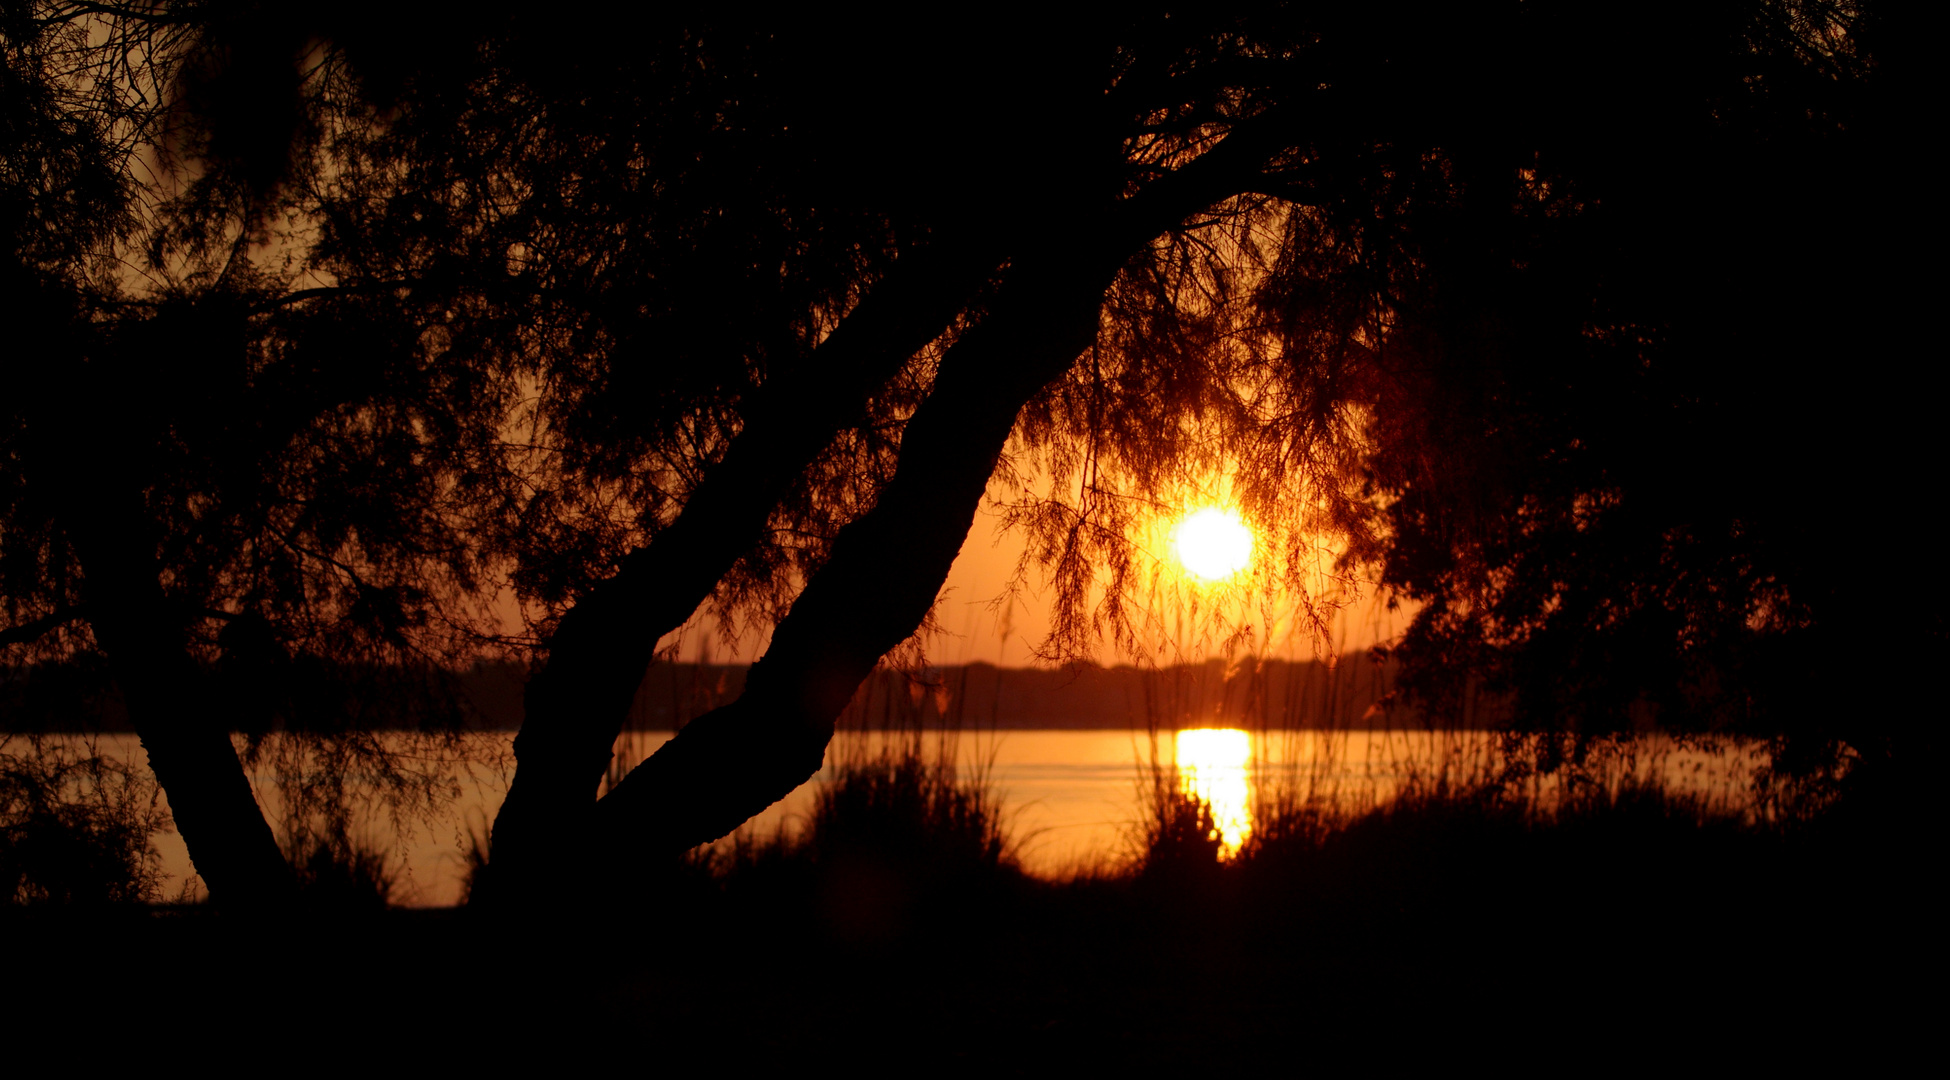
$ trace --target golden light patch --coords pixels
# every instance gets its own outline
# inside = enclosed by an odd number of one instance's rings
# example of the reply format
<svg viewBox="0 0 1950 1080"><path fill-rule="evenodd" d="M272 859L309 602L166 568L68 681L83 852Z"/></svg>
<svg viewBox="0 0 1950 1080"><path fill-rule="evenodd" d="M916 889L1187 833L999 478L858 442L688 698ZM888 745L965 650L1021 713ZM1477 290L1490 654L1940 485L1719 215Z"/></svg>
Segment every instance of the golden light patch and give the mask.
<svg viewBox="0 0 1950 1080"><path fill-rule="evenodd" d="M1174 529L1172 543L1179 562L1189 574L1201 580L1215 581L1230 577L1251 566L1255 538L1251 529L1235 511L1210 506L1187 515Z"/></svg>
<svg viewBox="0 0 1950 1080"><path fill-rule="evenodd" d="M1242 729L1186 729L1175 732L1174 755L1182 790L1206 803L1221 834L1221 853L1228 858L1237 854L1254 827L1249 772L1253 756L1251 736Z"/></svg>

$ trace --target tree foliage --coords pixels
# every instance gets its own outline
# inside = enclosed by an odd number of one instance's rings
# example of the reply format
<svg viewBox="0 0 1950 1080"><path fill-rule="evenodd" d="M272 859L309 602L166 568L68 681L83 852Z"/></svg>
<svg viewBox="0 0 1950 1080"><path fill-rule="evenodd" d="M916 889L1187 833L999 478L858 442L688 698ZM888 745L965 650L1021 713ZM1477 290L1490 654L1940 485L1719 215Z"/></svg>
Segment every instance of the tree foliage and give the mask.
<svg viewBox="0 0 1950 1080"><path fill-rule="evenodd" d="M536 657L506 838L534 805L553 829L574 828L655 641L706 604L724 625L781 628L748 702L677 743L630 793L723 766L697 763L763 728L781 756L748 800L802 769L866 664L921 622L987 479L1057 587L1053 658L1155 636L1137 542L1145 520L1194 496L1236 500L1273 553L1257 584L1324 618L1321 552L1423 606L1398 650L1427 709L1524 725L1612 731L1650 708L1671 726L1801 731L1830 748L1882 737L1834 722L1873 633L1896 633L1914 657L1942 631L1828 549L1836 526L1809 503L1858 500L1895 519L1869 546L1913 567L1910 490L1928 449L1904 438L1918 417L1871 394L1849 358L1905 353L1907 318L1879 315L1915 289L1891 255L1913 203L1879 196L1909 170L1907 32L1884 5L1768 0L1651 11L1537 3L1341 8L1254 3L1196 13L1148 5L1098 19L1025 12L948 29L810 12L763 21L658 13L612 35L530 8L302 11L217 1L114 5L7 2L0 207L10 242L0 282L26 357L0 418L0 572L13 647L45 658L100 645L123 684L175 682L155 700L214 693L229 727L345 729L375 697L442 706L424 673L491 649ZM490 610L505 590L527 617L514 634ZM864 565L899 555L883 589L866 590Z"/></svg>

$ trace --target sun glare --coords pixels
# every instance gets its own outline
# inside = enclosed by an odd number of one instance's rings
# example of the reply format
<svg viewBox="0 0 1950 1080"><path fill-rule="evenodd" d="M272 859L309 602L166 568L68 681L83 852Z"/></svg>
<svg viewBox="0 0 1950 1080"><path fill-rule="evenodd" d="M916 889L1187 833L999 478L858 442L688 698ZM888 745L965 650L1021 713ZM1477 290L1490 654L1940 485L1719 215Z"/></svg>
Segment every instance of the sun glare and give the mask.
<svg viewBox="0 0 1950 1080"><path fill-rule="evenodd" d="M1175 732L1174 753L1182 790L1208 804L1221 835L1222 853L1228 857L1236 855L1253 829L1249 772L1252 759L1252 743L1249 733L1240 729L1186 729Z"/></svg>
<svg viewBox="0 0 1950 1080"><path fill-rule="evenodd" d="M1187 572L1200 580L1215 581L1227 578L1247 568L1251 563L1254 545L1253 531L1236 512L1209 506L1187 515L1174 530L1173 545L1178 559Z"/></svg>

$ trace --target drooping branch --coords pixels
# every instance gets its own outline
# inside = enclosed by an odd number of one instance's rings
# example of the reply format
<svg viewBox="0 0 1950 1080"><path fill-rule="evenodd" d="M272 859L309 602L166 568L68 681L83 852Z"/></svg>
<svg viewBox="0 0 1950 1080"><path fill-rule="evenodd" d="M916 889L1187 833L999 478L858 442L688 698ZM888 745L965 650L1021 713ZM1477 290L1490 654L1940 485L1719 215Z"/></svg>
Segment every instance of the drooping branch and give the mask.
<svg viewBox="0 0 1950 1080"><path fill-rule="evenodd" d="M88 610L85 604L63 606L46 615L0 631L0 648L35 641L63 625L87 617Z"/></svg>

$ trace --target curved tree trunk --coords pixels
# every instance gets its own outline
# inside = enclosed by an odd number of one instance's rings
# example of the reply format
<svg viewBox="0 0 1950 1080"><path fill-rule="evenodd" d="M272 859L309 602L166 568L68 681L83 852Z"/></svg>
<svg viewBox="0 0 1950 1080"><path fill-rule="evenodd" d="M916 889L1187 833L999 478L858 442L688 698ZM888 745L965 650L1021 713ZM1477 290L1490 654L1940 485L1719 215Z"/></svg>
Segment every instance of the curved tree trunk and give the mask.
<svg viewBox="0 0 1950 1080"><path fill-rule="evenodd" d="M82 565L89 622L124 697L127 709L194 865L217 902L254 908L281 902L294 892L294 879L239 762L220 714L200 692L196 665L183 646L183 623L169 609L152 552L141 549L139 518L104 505L115 497L104 494L92 506L79 506L67 516L67 533Z"/></svg>
<svg viewBox="0 0 1950 1080"><path fill-rule="evenodd" d="M906 425L895 476L870 511L840 531L831 554L776 629L768 653L750 670L741 698L694 721L635 770L598 805L599 851L654 856L673 854L724 835L818 771L837 716L881 656L912 634L933 603L963 542L1019 410L1039 389L1062 374L1095 337L1103 293L1122 258L1105 267L1043 266L1016 270L1005 285L1004 301L946 353L934 390Z"/></svg>
<svg viewBox="0 0 1950 1080"><path fill-rule="evenodd" d="M607 649L615 666L587 673L608 682L601 716L576 719L578 753L562 756L553 794L496 821L496 889L506 898L536 901L593 868L591 855L627 852L630 860L671 854L724 835L816 773L838 714L880 657L912 633L932 604L958 552L1021 407L1094 340L1103 293L1127 258L1183 217L1248 186L1265 150L1262 138L1233 134L1203 156L1134 197L1082 214L1069 231L1050 235L1044 250L1016 253L1000 301L949 350L933 390L905 428L895 477L870 511L840 531L832 553L778 627L766 656L752 668L741 699L694 721L597 805L591 830L588 802L656 638L682 622L742 550L750 534L699 526L699 532L736 549L671 545L672 555L651 552L677 529L676 524L641 554L639 565L688 580L695 591L680 611L618 605L586 623L590 632L612 627L637 639L629 652L583 638L589 657ZM779 495L835 430L858 415L858 397L879 384L854 379L810 397L774 397L800 414L764 413L763 421L816 426L821 437L796 444L801 454L767 457L785 446L753 438L744 467L775 479L766 495L738 500L748 530L759 529ZM925 310L938 322L924 337L920 320L901 320L913 333L908 354L882 357L888 374L944 326L955 310L931 304ZM701 523L729 522L699 491L678 522L699 506ZM532 740L522 748L524 769L537 754ZM730 474L737 444L717 470ZM679 567L678 551L696 563ZM514 819L522 830L500 833ZM633 595L652 596L645 583Z"/></svg>
<svg viewBox="0 0 1950 1080"><path fill-rule="evenodd" d="M760 537L771 512L810 463L842 429L860 421L866 399L945 328L994 270L998 246L985 236L973 243L949 243L912 255L817 348L809 364L770 383L723 459L712 467L677 519L645 546L628 554L614 577L600 584L565 615L551 643L547 666L526 686L524 723L515 744L518 769L493 829L496 888L518 889L525 880L547 888L563 836L581 832L633 696L652 660L657 641L686 621L741 555Z"/></svg>
<svg viewBox="0 0 1950 1080"><path fill-rule="evenodd" d="M914 632L933 603L966 536L1020 408L1042 387L1062 374L1095 337L1103 294L1130 256L1185 216L1249 186L1268 147L1269 116L1139 194L1087 215L1041 250L1016 258L996 307L947 352L933 391L906 426L895 476L872 509L839 532L831 554L776 629L768 652L750 671L741 698L694 721L637 768L597 806L596 851L632 859L665 857L723 836L806 781L819 769L838 714L880 657Z"/></svg>

